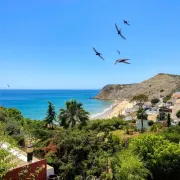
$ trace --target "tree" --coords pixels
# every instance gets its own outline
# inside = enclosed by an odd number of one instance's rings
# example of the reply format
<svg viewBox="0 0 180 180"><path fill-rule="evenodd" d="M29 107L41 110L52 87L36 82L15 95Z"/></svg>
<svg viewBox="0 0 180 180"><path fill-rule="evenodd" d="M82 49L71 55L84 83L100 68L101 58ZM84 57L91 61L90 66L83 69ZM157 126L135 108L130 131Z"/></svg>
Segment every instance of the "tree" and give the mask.
<svg viewBox="0 0 180 180"><path fill-rule="evenodd" d="M171 126L171 118L169 112L167 115L167 125L168 127Z"/></svg>
<svg viewBox="0 0 180 180"><path fill-rule="evenodd" d="M143 162L145 163L147 168L152 174L153 179L156 180L162 179L165 180L173 179L172 180L180 179L180 149L178 144L172 143L168 140L166 140L163 136L157 135L147 134L143 134L136 138L131 139L131 141L129 145L129 149L141 157Z"/></svg>
<svg viewBox="0 0 180 180"><path fill-rule="evenodd" d="M5 122L7 117L7 116L4 110L1 108L0 111L0 120L1 122Z"/></svg>
<svg viewBox="0 0 180 180"><path fill-rule="evenodd" d="M163 102L165 103L169 100L171 99L171 94L167 95L164 99L163 97Z"/></svg>
<svg viewBox="0 0 180 180"><path fill-rule="evenodd" d="M162 121L166 119L166 114L167 110L164 106L160 108L159 111L159 117L158 115L159 121Z"/></svg>
<svg viewBox="0 0 180 180"><path fill-rule="evenodd" d="M179 111L177 111L176 115L179 119L180 117L180 109Z"/></svg>
<svg viewBox="0 0 180 180"><path fill-rule="evenodd" d="M157 104L160 100L156 98L154 99L152 99L151 102L153 104Z"/></svg>
<svg viewBox="0 0 180 180"><path fill-rule="evenodd" d="M148 125L151 126L154 124L154 121L150 120L149 122L148 120Z"/></svg>
<svg viewBox="0 0 180 180"><path fill-rule="evenodd" d="M59 135L57 135L54 141L57 146L58 151L56 151L54 155L50 154L52 158L48 157L48 159L54 159L55 163L54 165L56 174L59 174L60 179L74 179L80 177L80 179L85 179L89 176L96 176L97 178L104 179L100 178L104 173L108 173L108 168L109 166L108 159L116 153L122 149L121 140L117 136L110 134L111 135L104 133L100 133L96 131L89 131L76 129L72 128L72 129L65 130Z"/></svg>
<svg viewBox="0 0 180 180"><path fill-rule="evenodd" d="M4 134L5 124L4 125L1 121L0 124L0 179L12 168L15 166L15 163L13 163L13 160L15 157L9 153L9 151L11 147L12 146L7 147L7 149L5 149L1 148L2 145L7 142L10 141L9 137L8 137Z"/></svg>
<svg viewBox="0 0 180 180"><path fill-rule="evenodd" d="M167 128L163 131L161 133L165 138L172 142L179 144L180 140L180 127L178 126L172 126L168 128Z"/></svg>
<svg viewBox="0 0 180 180"><path fill-rule="evenodd" d="M147 120L147 118L148 116L143 108L139 108L139 111L138 109L136 116L137 114L137 119L141 120L141 132L143 132L143 120Z"/></svg>
<svg viewBox="0 0 180 180"><path fill-rule="evenodd" d="M148 101L148 97L147 96L143 94L141 94L134 96L131 100L132 102L136 102L138 105L138 106L142 108L142 107L144 104L144 103Z"/></svg>
<svg viewBox="0 0 180 180"><path fill-rule="evenodd" d="M83 109L82 104L83 103L79 103L75 100L71 100L66 102L66 108L64 109L60 109L59 119L60 125L61 126L65 127L63 128L73 127L78 123L82 125L85 125L88 119L89 119L88 114L89 116L89 113Z"/></svg>
<svg viewBox="0 0 180 180"><path fill-rule="evenodd" d="M19 109L11 108L3 108L3 109L5 112L8 118L12 118L16 120L17 121L22 122L24 118L21 112L22 111L17 110Z"/></svg>
<svg viewBox="0 0 180 180"><path fill-rule="evenodd" d="M115 180L145 180L147 177L149 173L149 171L144 167L143 163L139 157L139 156L128 150L124 150L120 152L113 158L112 164L113 176Z"/></svg>
<svg viewBox="0 0 180 180"><path fill-rule="evenodd" d="M47 123L48 128L53 129L53 121L57 120L56 119L56 114L54 106L49 100L48 102L49 106L48 104L47 117L45 119L46 125Z"/></svg>

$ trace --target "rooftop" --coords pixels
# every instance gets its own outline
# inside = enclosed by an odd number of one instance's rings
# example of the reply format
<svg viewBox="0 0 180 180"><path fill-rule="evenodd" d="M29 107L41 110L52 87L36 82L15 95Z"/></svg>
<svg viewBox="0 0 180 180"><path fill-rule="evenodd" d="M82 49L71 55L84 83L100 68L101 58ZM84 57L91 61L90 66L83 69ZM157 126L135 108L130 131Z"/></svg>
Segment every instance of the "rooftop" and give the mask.
<svg viewBox="0 0 180 180"><path fill-rule="evenodd" d="M30 164L27 161L27 153L15 147L11 148L10 147L9 149L10 145L9 143L2 143L1 145L0 143L0 148L7 150L13 155L16 157L12 160L12 163L16 164L16 168L19 167L24 166ZM40 161L40 160L33 156L32 164L34 162L36 162ZM48 165L47 166L47 170L50 169L54 168Z"/></svg>

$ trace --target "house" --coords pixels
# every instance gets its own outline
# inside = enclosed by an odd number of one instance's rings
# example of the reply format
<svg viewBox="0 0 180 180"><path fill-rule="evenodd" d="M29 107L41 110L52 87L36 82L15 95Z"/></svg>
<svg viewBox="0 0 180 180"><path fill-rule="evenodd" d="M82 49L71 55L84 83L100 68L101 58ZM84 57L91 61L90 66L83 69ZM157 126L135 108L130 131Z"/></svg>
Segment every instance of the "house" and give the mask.
<svg viewBox="0 0 180 180"><path fill-rule="evenodd" d="M133 117L131 116L126 116L125 119L125 121L129 121L133 120Z"/></svg>
<svg viewBox="0 0 180 180"><path fill-rule="evenodd" d="M32 159L29 163L28 160L28 153L25 152L15 147L11 148L9 148L10 146L10 144L6 143L2 143L0 147L6 150L11 154L15 156L14 157L11 163L13 163L17 166L16 167L12 169L5 175L4 179L8 179L15 180L19 179L19 174L23 172L25 171L23 170L28 170L28 173L25 175L29 175L30 173L34 173L37 169L42 167L42 169L38 175L38 176L37 180L46 179L51 175L54 175L54 168L48 165L45 158L41 160L34 157L32 157Z"/></svg>
<svg viewBox="0 0 180 180"><path fill-rule="evenodd" d="M180 99L180 92L177 92L173 93L171 97L174 104L175 104L178 99Z"/></svg>
<svg viewBox="0 0 180 180"><path fill-rule="evenodd" d="M142 120L137 120L136 124L137 126L137 130L141 130L142 128ZM148 129L149 128L148 121L149 120L143 120L143 129Z"/></svg>
<svg viewBox="0 0 180 180"><path fill-rule="evenodd" d="M172 108L172 117L171 115L172 119L178 119L176 115L177 111L179 111L180 109L180 99L177 99L175 104Z"/></svg>

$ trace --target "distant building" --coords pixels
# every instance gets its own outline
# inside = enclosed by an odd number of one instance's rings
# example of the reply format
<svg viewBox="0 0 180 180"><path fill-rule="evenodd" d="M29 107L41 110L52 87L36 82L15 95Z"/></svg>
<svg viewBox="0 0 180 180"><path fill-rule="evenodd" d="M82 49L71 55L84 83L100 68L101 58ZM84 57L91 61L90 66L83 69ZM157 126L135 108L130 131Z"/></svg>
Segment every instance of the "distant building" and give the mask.
<svg viewBox="0 0 180 180"><path fill-rule="evenodd" d="M127 116L126 118L125 116L125 121L129 121L133 120L133 117L131 116Z"/></svg>
<svg viewBox="0 0 180 180"><path fill-rule="evenodd" d="M173 102L176 103L177 100L180 99L180 92L177 92L173 93L171 97Z"/></svg>
<svg viewBox="0 0 180 180"><path fill-rule="evenodd" d="M149 120L143 120L143 129L148 129L149 128L148 121ZM142 124L141 120L137 120L137 124L136 122L137 126L137 130L141 130L142 128Z"/></svg>

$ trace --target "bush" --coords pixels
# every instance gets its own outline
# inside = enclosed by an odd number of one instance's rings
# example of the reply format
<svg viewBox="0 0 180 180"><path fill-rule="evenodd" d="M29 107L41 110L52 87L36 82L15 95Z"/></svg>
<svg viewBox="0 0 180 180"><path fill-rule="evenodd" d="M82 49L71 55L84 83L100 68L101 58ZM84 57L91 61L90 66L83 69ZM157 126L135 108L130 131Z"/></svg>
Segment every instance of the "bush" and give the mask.
<svg viewBox="0 0 180 180"><path fill-rule="evenodd" d="M119 118L111 118L113 119L101 120L97 120L89 121L86 127L84 127L85 129L101 131L111 131L119 129L124 129L122 128L128 124L126 121L122 120Z"/></svg>
<svg viewBox="0 0 180 180"><path fill-rule="evenodd" d="M120 142L120 140L117 136L113 135L108 135L105 133L98 137L98 131L89 131L81 130L77 130L67 131L58 136L56 141L59 151L57 152L58 162L57 166L60 174L59 174L61 179L73 179L77 176L83 175L83 179L90 175L100 177L107 167L107 161L108 157L110 157L114 154L122 149Z"/></svg>
<svg viewBox="0 0 180 180"><path fill-rule="evenodd" d="M159 132L157 131L163 128L163 125L160 123L155 123L151 126L150 131L155 132Z"/></svg>
<svg viewBox="0 0 180 180"><path fill-rule="evenodd" d="M164 137L172 142L179 143L180 139L180 127L178 126L172 126L168 128L161 133Z"/></svg>
<svg viewBox="0 0 180 180"><path fill-rule="evenodd" d="M148 177L149 171L144 167L143 163L139 157L138 155L133 154L133 152L126 150L124 150L117 154L113 159L112 163L113 179L118 180L136 180L134 179L141 180L139 179L144 180Z"/></svg>
<svg viewBox="0 0 180 180"><path fill-rule="evenodd" d="M154 99L152 99L151 102L153 104L157 104L160 100L156 98Z"/></svg>
<svg viewBox="0 0 180 180"><path fill-rule="evenodd" d="M6 120L6 114L4 110L2 109L0 109L0 120L1 122L5 122Z"/></svg>
<svg viewBox="0 0 180 180"><path fill-rule="evenodd" d="M131 140L129 147L132 151L138 154L142 159L146 166L150 171L152 174L153 179L157 180L161 179L166 180L172 179L177 180L175 179L180 179L180 149L178 144L172 143L164 138L163 136L157 135L145 134Z"/></svg>
<svg viewBox="0 0 180 180"><path fill-rule="evenodd" d="M163 100L164 104L165 103L169 100L171 99L171 95L167 95Z"/></svg>
<svg viewBox="0 0 180 180"><path fill-rule="evenodd" d="M150 120L149 122L148 120L148 125L151 126L154 124L154 121Z"/></svg>

